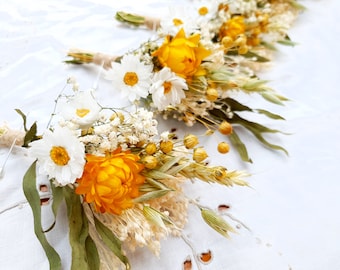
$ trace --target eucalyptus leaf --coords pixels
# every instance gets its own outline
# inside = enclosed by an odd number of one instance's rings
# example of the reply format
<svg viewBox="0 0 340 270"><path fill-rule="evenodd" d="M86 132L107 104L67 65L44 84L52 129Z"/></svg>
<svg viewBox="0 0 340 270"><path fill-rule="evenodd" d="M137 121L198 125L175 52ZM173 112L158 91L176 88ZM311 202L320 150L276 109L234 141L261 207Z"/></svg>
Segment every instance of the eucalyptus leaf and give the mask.
<svg viewBox="0 0 340 270"><path fill-rule="evenodd" d="M52 246L48 242L42 228L41 221L41 212L40 197L36 187L36 161L34 161L25 174L23 180L23 190L26 198L32 210L34 222L34 231L45 252L48 259L49 263L50 270L61 270L61 258Z"/></svg>
<svg viewBox="0 0 340 270"><path fill-rule="evenodd" d="M130 265L128 261L128 259L123 253L121 247L121 243L119 239L101 222L97 219L99 218L94 217L95 225L96 228L98 233L106 245L121 261L125 266L127 270L131 269L130 268Z"/></svg>

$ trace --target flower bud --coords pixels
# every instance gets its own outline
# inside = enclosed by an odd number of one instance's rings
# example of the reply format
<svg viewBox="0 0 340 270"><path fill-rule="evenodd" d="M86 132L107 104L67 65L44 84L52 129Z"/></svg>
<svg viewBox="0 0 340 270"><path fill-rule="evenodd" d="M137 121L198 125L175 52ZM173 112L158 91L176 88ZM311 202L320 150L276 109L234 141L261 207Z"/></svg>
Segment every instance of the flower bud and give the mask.
<svg viewBox="0 0 340 270"><path fill-rule="evenodd" d="M207 158L208 156L204 148L203 147L199 147L195 149L194 148L193 159L197 162L201 162Z"/></svg>
<svg viewBox="0 0 340 270"><path fill-rule="evenodd" d="M148 143L145 148L145 152L149 155L155 154L154 153L157 151L157 147L155 143Z"/></svg>
<svg viewBox="0 0 340 270"><path fill-rule="evenodd" d="M160 150L165 154L167 154L173 150L173 142L171 141L161 141L160 144Z"/></svg>
<svg viewBox="0 0 340 270"><path fill-rule="evenodd" d="M230 148L229 144L225 142L221 142L220 144L219 142L217 149L218 147L218 152L219 152L223 154L225 154L229 152Z"/></svg>
<svg viewBox="0 0 340 270"><path fill-rule="evenodd" d="M232 126L229 122L225 121L223 121L219 126L218 131L219 129L219 132L225 135L230 135L232 132Z"/></svg>
<svg viewBox="0 0 340 270"><path fill-rule="evenodd" d="M191 134L184 136L184 144L187 149L191 149L195 147L199 142L197 136Z"/></svg>

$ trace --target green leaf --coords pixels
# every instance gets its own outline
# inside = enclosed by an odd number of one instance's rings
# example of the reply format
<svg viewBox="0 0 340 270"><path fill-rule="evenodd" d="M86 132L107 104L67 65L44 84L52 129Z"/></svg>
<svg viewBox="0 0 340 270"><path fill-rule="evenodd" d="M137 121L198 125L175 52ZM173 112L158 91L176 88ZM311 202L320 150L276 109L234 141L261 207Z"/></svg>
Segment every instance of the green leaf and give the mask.
<svg viewBox="0 0 340 270"><path fill-rule="evenodd" d="M283 117L277 114L272 113L266 110L260 109L255 110L261 114L263 114L272 119L279 120L286 120Z"/></svg>
<svg viewBox="0 0 340 270"><path fill-rule="evenodd" d="M26 133L24 138L24 142L23 147L28 147L28 144L33 141L39 139L37 136L37 125L35 121L30 128Z"/></svg>
<svg viewBox="0 0 340 270"><path fill-rule="evenodd" d="M43 231L41 223L41 210L40 199L39 194L36 187L36 160L29 168L25 174L23 180L23 190L26 198L31 208L33 213L34 223L34 231L43 248L45 252L49 262L50 270L61 270L61 261L60 257L53 247L49 244Z"/></svg>
<svg viewBox="0 0 340 270"><path fill-rule="evenodd" d="M100 260L97 248L94 241L93 240L89 234L87 238L86 237L85 246L86 252L89 266L89 270L99 270L100 268Z"/></svg>
<svg viewBox="0 0 340 270"><path fill-rule="evenodd" d="M229 121L232 123L236 123L239 124L243 126L249 130L256 130L261 133L284 133L279 130L275 129L271 129L258 123L247 120L241 117L237 114L234 114L233 118Z"/></svg>
<svg viewBox="0 0 340 270"><path fill-rule="evenodd" d="M229 138L231 142L236 148L240 156L243 161L252 163L252 160L249 158L248 153L248 152L245 145L241 140L234 129L232 133L229 136Z"/></svg>
<svg viewBox="0 0 340 270"><path fill-rule="evenodd" d="M22 117L23 121L24 131L27 132L27 128L26 124L27 118L25 114L19 109L15 109L16 112Z"/></svg>
<svg viewBox="0 0 340 270"><path fill-rule="evenodd" d="M222 100L225 104L231 108L231 111L254 111L251 108L242 104L236 100L231 98L226 98Z"/></svg>
<svg viewBox="0 0 340 270"><path fill-rule="evenodd" d="M56 187L50 180L50 184L52 192L52 199L53 197L52 204L52 209L54 216L54 220L53 224L44 232L47 232L53 229L56 223L56 218L59 207L64 198L63 191L64 190L60 187Z"/></svg>
<svg viewBox="0 0 340 270"><path fill-rule="evenodd" d="M120 259L122 263L124 263L127 270L131 269L130 268L130 265L128 261L128 258L122 253L121 244L120 240L102 223L95 217L94 216L95 226L96 228L98 233L101 237L103 241L110 250Z"/></svg>
<svg viewBox="0 0 340 270"><path fill-rule="evenodd" d="M71 270L78 270L80 269L84 270L88 270L89 268L85 246L86 240L89 234L88 229L88 221L81 203L79 195L75 194L74 190L67 186L63 187L63 191L66 203L69 222L69 239L72 250L72 259Z"/></svg>
<svg viewBox="0 0 340 270"><path fill-rule="evenodd" d="M235 114L234 115L233 119L233 123L237 123L243 126L251 132L252 132L255 137L262 143L268 147L273 149L276 150L280 150L287 154L288 156L288 154L287 150L282 147L281 146L270 143L263 137L262 133L284 133L278 130L268 128L260 124L246 120L242 118L239 115Z"/></svg>

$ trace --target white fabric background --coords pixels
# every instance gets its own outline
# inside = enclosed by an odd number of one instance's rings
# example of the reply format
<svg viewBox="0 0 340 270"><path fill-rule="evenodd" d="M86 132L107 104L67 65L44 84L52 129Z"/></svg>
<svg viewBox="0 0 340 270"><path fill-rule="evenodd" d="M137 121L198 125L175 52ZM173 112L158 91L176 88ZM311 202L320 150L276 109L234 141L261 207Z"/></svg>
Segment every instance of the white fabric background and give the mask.
<svg viewBox="0 0 340 270"><path fill-rule="evenodd" d="M308 8L299 18L289 33L292 40L299 44L293 48L281 46L270 68L261 74L262 78L270 80L270 85L291 100L284 107L272 106L260 99L247 98L250 106L270 109L284 116L288 121L273 124L293 135L272 137L289 150L289 157L265 149L247 137L247 144L254 164L243 164L234 152L222 157L215 150L216 136L203 140L209 151L211 164L222 164L231 169L246 169L253 175L248 179L253 189L237 187L230 189L199 183L190 186L193 197L200 197L202 204L215 208L222 203L230 205L229 213L245 223L251 231L243 228L229 240L224 239L204 224L196 210L192 207L186 232L193 243L197 252L212 250L214 257L209 265L201 265L201 269L222 270L303 270L340 270L340 188L339 179L340 144L339 67L340 55L338 47L340 29L337 18L340 11L340 2L336 0L306 0L300 2ZM169 5L189 2L173 1L53 0L45 1L41 0L29 1L12 0L0 2L0 124L6 122L13 128L21 128L21 119L13 109L18 108L28 114L30 123L36 120L41 131L46 125L55 99L69 76L76 76L82 89L91 88L98 69L91 66L80 68L63 64L67 50L74 47L114 54L120 54L134 48L152 36L151 32L142 30L136 31L120 26L113 18L117 9L157 16L167 13ZM30 208L25 202L21 187L22 178L31 161L20 148L16 148L8 161L4 178L0 180L0 268L5 270L48 269L48 264L43 251L33 232L33 222ZM183 262L192 251L179 239L164 240L160 258L156 258L145 248L130 254L133 269L181 269ZM70 252L66 230L67 222L63 211L55 230L47 235L62 256L64 269L70 269ZM102 100L112 105L122 105L121 100L103 99L110 96L110 86L105 80L99 80L99 87ZM44 222L47 227L52 219L47 207L44 211ZM0 165L8 150L0 148ZM176 123L170 121L164 124L164 129L173 127ZM22 203L20 207L10 207ZM43 183L47 179L39 179Z"/></svg>

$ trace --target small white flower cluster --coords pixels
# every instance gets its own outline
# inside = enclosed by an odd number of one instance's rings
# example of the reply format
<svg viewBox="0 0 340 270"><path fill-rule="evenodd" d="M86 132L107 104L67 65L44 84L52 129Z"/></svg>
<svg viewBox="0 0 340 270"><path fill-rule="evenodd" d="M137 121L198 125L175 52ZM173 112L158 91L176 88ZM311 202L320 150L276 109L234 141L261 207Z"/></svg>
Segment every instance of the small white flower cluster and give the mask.
<svg viewBox="0 0 340 270"><path fill-rule="evenodd" d="M102 155L109 151L110 152L120 147L125 150L132 146L136 146L140 143L144 143L149 141L154 137L158 135L157 122L153 117L153 113L141 108L136 111L136 112L128 114L126 117L120 113L115 113L111 116L104 119L102 117L101 122L96 122L92 130L90 130L87 135L81 137L78 139L85 144L87 152L93 154L97 154Z"/></svg>
<svg viewBox="0 0 340 270"><path fill-rule="evenodd" d="M234 0L228 2L230 12L233 14L249 14L256 11L258 9L256 0L250 0L246 1L242 0Z"/></svg>
<svg viewBox="0 0 340 270"><path fill-rule="evenodd" d="M120 63L112 63L112 68L106 73L106 79L111 80L115 89L121 92L123 98L128 98L131 103L140 100L140 98L147 98L150 93L152 97L153 105L161 111L170 105L176 105L180 103L182 98L185 97L184 90L189 89L184 79L178 76L168 68L166 67L157 72L153 73L153 65L151 59L151 55L147 56L150 53L143 53L146 45L136 54L127 54L121 59Z"/></svg>

